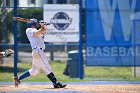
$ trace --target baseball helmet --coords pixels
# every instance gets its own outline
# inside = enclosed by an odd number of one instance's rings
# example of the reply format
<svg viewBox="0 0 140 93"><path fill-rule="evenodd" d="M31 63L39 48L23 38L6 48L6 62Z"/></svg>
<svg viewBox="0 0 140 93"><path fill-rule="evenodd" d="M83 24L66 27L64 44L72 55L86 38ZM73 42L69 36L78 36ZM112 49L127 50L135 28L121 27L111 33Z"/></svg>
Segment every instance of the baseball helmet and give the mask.
<svg viewBox="0 0 140 93"><path fill-rule="evenodd" d="M30 28L32 26L36 26L37 22L37 19L29 19L32 21L28 22L27 23L27 27Z"/></svg>

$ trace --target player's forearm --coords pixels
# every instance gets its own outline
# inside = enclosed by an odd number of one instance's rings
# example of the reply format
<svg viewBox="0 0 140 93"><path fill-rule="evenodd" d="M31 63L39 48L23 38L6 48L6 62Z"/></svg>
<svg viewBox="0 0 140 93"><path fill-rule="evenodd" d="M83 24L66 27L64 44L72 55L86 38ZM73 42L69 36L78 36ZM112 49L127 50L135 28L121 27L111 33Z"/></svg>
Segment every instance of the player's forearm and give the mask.
<svg viewBox="0 0 140 93"><path fill-rule="evenodd" d="M44 33L46 29L42 28L40 28L36 33L35 32L33 36L38 37L40 36L40 34Z"/></svg>
<svg viewBox="0 0 140 93"><path fill-rule="evenodd" d="M44 33L47 29L47 25L44 25L44 23L40 23L41 27L33 36L39 37L40 35L40 34Z"/></svg>

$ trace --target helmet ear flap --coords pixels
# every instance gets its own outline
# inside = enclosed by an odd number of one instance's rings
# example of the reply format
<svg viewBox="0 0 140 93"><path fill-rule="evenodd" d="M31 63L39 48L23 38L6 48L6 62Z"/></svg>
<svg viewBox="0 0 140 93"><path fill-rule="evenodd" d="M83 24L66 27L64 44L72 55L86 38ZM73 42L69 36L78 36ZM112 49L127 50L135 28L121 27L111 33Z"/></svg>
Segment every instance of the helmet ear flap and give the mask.
<svg viewBox="0 0 140 93"><path fill-rule="evenodd" d="M30 28L31 26L31 22L27 22L27 27Z"/></svg>

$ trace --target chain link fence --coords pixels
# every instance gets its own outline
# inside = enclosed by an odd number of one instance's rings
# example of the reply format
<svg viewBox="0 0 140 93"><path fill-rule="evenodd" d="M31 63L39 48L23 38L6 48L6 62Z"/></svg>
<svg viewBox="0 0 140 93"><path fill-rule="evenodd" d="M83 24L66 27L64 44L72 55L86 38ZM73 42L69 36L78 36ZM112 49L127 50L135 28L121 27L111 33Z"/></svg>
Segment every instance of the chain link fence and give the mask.
<svg viewBox="0 0 140 93"><path fill-rule="evenodd" d="M1 0L0 3L1 7L0 8L0 31L1 31L0 38L0 51L3 51L10 48L14 50L14 30L13 26L14 24L13 20L14 14L14 0ZM33 18L37 18L35 19L42 20L43 18L43 5L46 4L76 4L79 2L76 0L26 0L23 2L22 0L18 0L17 3L17 16L30 19ZM26 35L26 31L27 25L25 22L17 22L17 47L18 65L18 74L19 74L31 68L32 56L31 54L32 50L28 39ZM61 70L61 74L63 74L63 71L65 67L66 63L68 59L68 51L74 50L78 50L78 43L45 43L46 45L45 53L50 63L50 64L54 62L55 65L55 62L59 62L63 64L63 69ZM14 69L14 55L11 56L11 57L0 59L0 73L2 77L0 80L1 81L11 81L13 75ZM26 67L27 65L27 69Z"/></svg>
<svg viewBox="0 0 140 93"><path fill-rule="evenodd" d="M58 79L62 79L70 82L70 78L64 75L63 76L63 71L66 67L68 59L68 52L72 50L78 50L78 43L69 43L65 44L61 43L54 43L56 44L50 43L46 43L46 46L45 53L52 67L52 68L58 77ZM14 4L14 0L0 0L0 6L1 4L0 11L0 51L4 51L6 49L14 49L14 31L13 24ZM130 67L104 67L100 66L88 67L84 65L84 70L85 68L84 75L84 80L129 80L127 79L135 80L132 75L132 68ZM79 2L76 0L17 0L18 7L17 10L17 16L30 19L33 18L37 18L35 19L42 20L43 18L43 5L46 4L76 4ZM31 68L32 57L31 54L32 50L26 35L25 31L27 27L26 23L22 22L18 22L17 25L17 37L18 47L17 45L18 53L18 74L19 74ZM5 82L12 81L13 73L14 56L11 56L11 57L0 59L0 76L3 76L0 78L0 82ZM83 7L83 16L82 21L83 25L82 27L83 31L82 36L83 41L84 61L85 62L85 36L85 10ZM43 73L42 70L41 72L37 77L26 79L26 81L46 81L46 77Z"/></svg>

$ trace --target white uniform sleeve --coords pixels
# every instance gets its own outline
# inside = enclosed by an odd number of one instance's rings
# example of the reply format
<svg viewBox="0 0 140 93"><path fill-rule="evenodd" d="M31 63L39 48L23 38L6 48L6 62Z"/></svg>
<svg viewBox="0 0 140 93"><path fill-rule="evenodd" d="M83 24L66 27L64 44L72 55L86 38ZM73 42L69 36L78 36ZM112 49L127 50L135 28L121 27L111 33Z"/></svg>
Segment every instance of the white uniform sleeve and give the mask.
<svg viewBox="0 0 140 93"><path fill-rule="evenodd" d="M30 30L26 32L27 35L32 36L33 36L36 31L34 30Z"/></svg>

